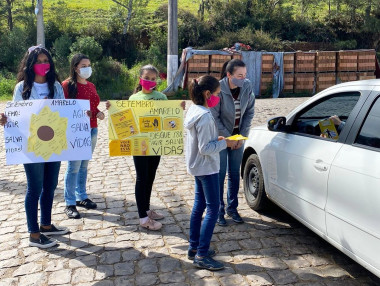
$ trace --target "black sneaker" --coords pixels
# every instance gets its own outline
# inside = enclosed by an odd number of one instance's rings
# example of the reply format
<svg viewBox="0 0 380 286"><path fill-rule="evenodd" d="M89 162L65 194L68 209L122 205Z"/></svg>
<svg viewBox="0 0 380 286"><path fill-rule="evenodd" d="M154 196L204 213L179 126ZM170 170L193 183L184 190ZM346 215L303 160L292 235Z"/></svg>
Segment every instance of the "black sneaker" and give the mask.
<svg viewBox="0 0 380 286"><path fill-rule="evenodd" d="M92 201L91 200L87 198L87 199L80 201L76 201L76 206L86 207L84 208L88 209L95 209L97 208L97 204Z"/></svg>
<svg viewBox="0 0 380 286"><path fill-rule="evenodd" d="M60 235L67 234L69 231L69 229L64 227L60 227L58 228L56 227L52 224L50 229L47 229L42 226L40 226L40 233L42 233L46 235Z"/></svg>
<svg viewBox="0 0 380 286"><path fill-rule="evenodd" d="M227 215L232 218L233 221L237 223L244 223L243 219L241 217L238 213L237 211L235 212L227 212Z"/></svg>
<svg viewBox="0 0 380 286"><path fill-rule="evenodd" d="M40 234L40 235L39 239L35 239L30 236L29 239L29 246L31 246L41 248L48 248L57 245L57 241L49 238L43 234Z"/></svg>
<svg viewBox="0 0 380 286"><path fill-rule="evenodd" d="M187 258L190 260L194 260L195 257L197 252L196 249L194 252L191 248L190 250L189 248ZM211 249L209 249L207 253L207 256L210 257L214 257L216 254L215 250Z"/></svg>
<svg viewBox="0 0 380 286"><path fill-rule="evenodd" d="M213 271L216 270L220 270L224 268L224 264L215 260L212 258L207 256L202 258L200 258L197 256L195 256L193 264L198 268L206 269L209 270Z"/></svg>
<svg viewBox="0 0 380 286"><path fill-rule="evenodd" d="M64 210L66 214L69 217L67 218L78 219L81 217L79 212L77 211L76 206L72 205L68 206L66 206L65 210Z"/></svg>
<svg viewBox="0 0 380 286"><path fill-rule="evenodd" d="M224 217L224 215L219 215L218 217L217 224L220 226L227 226L227 222Z"/></svg>

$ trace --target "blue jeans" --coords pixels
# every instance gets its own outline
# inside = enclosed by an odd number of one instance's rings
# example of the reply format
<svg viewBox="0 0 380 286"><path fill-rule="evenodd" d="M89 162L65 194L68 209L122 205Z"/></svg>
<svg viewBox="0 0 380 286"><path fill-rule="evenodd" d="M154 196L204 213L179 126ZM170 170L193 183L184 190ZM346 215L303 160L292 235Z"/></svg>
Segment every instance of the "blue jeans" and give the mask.
<svg viewBox="0 0 380 286"><path fill-rule="evenodd" d="M25 207L28 231L30 233L39 233L38 216L38 201L40 201L40 225L47 226L51 225L51 216L54 193L58 183L58 178L61 162L49 162L47 163L38 163L24 164L27 180L27 190L25 198Z"/></svg>
<svg viewBox="0 0 380 286"><path fill-rule="evenodd" d="M89 160L81 160L77 161L69 161L67 169L65 176L64 187L64 195L67 206L72 205L76 205L76 201L80 201L84 200L88 198L86 191L87 171ZM96 144L97 140L98 128L91 128L91 136L92 152L94 151Z"/></svg>
<svg viewBox="0 0 380 286"><path fill-rule="evenodd" d="M220 152L220 170L219 174L220 184L220 204L219 215L225 215L225 204L223 199L224 189L224 184L228 163L228 173L227 196L227 212L233 213L237 212L238 202L238 196L240 180L240 167L243 155L244 145L238 149L233 150L230 148L225 149Z"/></svg>
<svg viewBox="0 0 380 286"><path fill-rule="evenodd" d="M195 177L195 198L190 220L190 249L197 249L197 256L206 256L209 249L210 243L218 216L219 204L219 173L215 174ZM207 206L206 214L202 224L202 215Z"/></svg>

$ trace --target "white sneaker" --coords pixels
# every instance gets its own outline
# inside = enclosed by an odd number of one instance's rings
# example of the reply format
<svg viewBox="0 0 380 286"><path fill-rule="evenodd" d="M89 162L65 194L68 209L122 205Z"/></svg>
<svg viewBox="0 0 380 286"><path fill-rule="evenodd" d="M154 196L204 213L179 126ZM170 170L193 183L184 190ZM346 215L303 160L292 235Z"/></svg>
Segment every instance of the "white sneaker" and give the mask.
<svg viewBox="0 0 380 286"><path fill-rule="evenodd" d="M164 215L153 210L149 210L148 212L147 210L147 214L150 219L155 220L159 220L164 218Z"/></svg>
<svg viewBox="0 0 380 286"><path fill-rule="evenodd" d="M140 226L141 226L148 229L153 230L158 230L162 228L162 224L161 223L151 219L151 218L148 217L147 221L144 223L140 222Z"/></svg>

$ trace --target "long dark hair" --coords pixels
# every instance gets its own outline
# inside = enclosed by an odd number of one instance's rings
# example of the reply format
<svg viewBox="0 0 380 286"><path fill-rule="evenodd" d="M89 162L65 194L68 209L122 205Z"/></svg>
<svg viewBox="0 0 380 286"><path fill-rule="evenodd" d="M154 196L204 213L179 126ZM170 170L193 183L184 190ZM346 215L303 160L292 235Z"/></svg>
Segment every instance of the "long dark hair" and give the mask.
<svg viewBox="0 0 380 286"><path fill-rule="evenodd" d="M50 68L49 72L46 75L46 80L48 85L49 91L48 98L52 99L54 96L54 87L55 81L60 82L55 70L55 66L52 58L49 52L45 48L41 47L37 47L29 53L29 51L25 54L19 66L19 71L17 75L17 82L24 81L22 95L23 100L27 100L30 98L31 92L35 78L35 74L33 68L34 64L36 64L38 56L41 54L45 54L49 60Z"/></svg>
<svg viewBox="0 0 380 286"><path fill-rule="evenodd" d="M141 68L139 74L139 78L141 78L141 77L143 73L143 72L148 70L149 71L155 72L157 76L159 76L159 72L157 68L152 65L148 64L150 65L146 65ZM134 91L134 93L136 93L142 90L142 87L140 83L139 82ZM156 89L155 87L154 90Z"/></svg>
<svg viewBox="0 0 380 286"><path fill-rule="evenodd" d="M227 76L227 72L231 74L233 74L236 68L239 67L246 67L245 63L242 61L238 59L234 59L227 62L225 62L222 68L221 74L221 78L219 79L222 79Z"/></svg>
<svg viewBox="0 0 380 286"><path fill-rule="evenodd" d="M189 91L190 97L194 104L203 106L205 103L205 98L203 92L208 90L212 93L215 92L220 85L219 81L214 77L209 75L205 75L197 79L193 79L191 83L190 82Z"/></svg>
<svg viewBox="0 0 380 286"><path fill-rule="evenodd" d="M77 97L77 76L76 69L81 60L85 59L89 59L86 55L78 53L74 55L71 61L70 68L70 74L68 80L68 94L69 98L73 98L72 99Z"/></svg>

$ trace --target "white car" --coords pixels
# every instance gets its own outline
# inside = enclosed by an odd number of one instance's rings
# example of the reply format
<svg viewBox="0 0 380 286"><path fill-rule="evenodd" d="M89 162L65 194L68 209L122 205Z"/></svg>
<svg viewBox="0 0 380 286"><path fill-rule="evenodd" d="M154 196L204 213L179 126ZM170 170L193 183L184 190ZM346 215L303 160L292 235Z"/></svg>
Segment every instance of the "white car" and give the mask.
<svg viewBox="0 0 380 286"><path fill-rule="evenodd" d="M241 170L244 184L245 197L250 207L256 211L265 207L269 200L275 203L310 229L380 278L380 79L352 82L336 85L317 94L302 104L285 117L277 117L268 121L268 125L253 128L246 143ZM334 126L339 136L337 140L321 135L326 127L320 127L322 120L328 119L335 114L342 120L341 126Z"/></svg>

